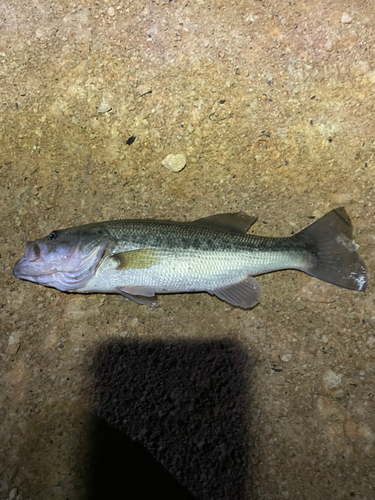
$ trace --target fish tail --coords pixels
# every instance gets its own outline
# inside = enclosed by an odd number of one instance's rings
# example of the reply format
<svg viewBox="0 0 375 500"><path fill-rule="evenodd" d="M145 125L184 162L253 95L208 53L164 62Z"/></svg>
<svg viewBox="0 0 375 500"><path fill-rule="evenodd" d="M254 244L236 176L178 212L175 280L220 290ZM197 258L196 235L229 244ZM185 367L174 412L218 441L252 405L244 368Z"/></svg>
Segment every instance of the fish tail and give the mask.
<svg viewBox="0 0 375 500"><path fill-rule="evenodd" d="M303 250L309 254L308 263L301 270L312 276L329 283L345 288L354 290L363 291L367 288L368 283L366 266L357 252L358 246L353 240L353 228L349 217L343 207L333 210L311 225L292 237L299 246L302 246Z"/></svg>

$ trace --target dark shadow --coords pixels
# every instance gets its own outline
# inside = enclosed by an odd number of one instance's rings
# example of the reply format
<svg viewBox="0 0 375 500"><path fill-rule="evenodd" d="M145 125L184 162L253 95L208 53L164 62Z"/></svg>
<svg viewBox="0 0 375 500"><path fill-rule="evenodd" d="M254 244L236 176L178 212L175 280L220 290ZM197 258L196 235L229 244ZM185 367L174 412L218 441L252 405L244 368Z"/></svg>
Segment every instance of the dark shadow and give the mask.
<svg viewBox="0 0 375 500"><path fill-rule="evenodd" d="M244 500L249 498L250 486L246 424L248 405L246 393L247 370L251 363L240 344L233 340L198 342L126 342L114 340L100 348L94 363L94 423L91 438L91 455L88 500L125 499L129 500L154 499Z"/></svg>
<svg viewBox="0 0 375 500"><path fill-rule="evenodd" d="M89 488L88 499L93 500L113 500L122 499L141 500L145 499L164 500L195 500L194 496L189 494L151 455L142 445L132 439L124 433L99 418L94 418L92 430L94 440L91 451L92 457L92 475Z"/></svg>

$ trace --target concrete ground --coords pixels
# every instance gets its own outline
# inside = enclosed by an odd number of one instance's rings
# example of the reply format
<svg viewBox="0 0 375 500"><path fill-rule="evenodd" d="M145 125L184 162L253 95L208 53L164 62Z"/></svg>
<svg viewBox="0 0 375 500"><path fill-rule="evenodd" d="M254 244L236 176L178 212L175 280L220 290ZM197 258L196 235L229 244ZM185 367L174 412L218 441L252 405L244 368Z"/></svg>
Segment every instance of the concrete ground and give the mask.
<svg viewBox="0 0 375 500"><path fill-rule="evenodd" d="M371 279L374 264L375 188L374 136L375 56L373 3L364 1L234 1L116 0L69 2L6 0L0 4L0 96L1 288L0 499L166 498L288 500L348 499L369 500L375 498L375 340L374 289ZM71 295L13 278L12 266L23 255L25 242L48 234L51 230L116 218L167 218L191 220L217 213L241 210L259 217L254 233L270 236L288 236L337 206L345 206L353 222L356 241L369 270L370 283L366 293L340 289L293 270L260 276L264 298L254 310L235 309L207 294L159 296L159 309L150 309L114 295ZM184 154L187 166L177 174L160 164L168 154Z"/></svg>

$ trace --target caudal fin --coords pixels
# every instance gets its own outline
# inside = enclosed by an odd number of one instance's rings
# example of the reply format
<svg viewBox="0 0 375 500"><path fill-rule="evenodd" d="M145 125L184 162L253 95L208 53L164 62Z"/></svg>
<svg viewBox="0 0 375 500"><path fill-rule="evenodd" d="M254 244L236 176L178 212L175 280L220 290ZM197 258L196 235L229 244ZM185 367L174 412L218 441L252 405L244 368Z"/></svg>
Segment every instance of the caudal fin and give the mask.
<svg viewBox="0 0 375 500"><path fill-rule="evenodd" d="M343 207L340 208L333 210L311 225L303 230L293 237L310 255L309 264L306 268L300 269L308 274L326 282L345 288L354 290L363 291L367 288L368 281L366 267L363 261L357 252L358 247L352 239L353 228L349 217Z"/></svg>

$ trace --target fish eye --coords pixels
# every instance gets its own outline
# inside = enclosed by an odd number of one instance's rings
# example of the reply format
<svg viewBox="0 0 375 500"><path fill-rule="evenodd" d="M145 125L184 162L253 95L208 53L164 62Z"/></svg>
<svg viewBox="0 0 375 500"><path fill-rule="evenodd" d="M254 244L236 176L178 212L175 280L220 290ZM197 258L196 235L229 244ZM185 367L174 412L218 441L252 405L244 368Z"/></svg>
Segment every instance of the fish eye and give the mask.
<svg viewBox="0 0 375 500"><path fill-rule="evenodd" d="M49 236L50 240L54 240L58 237L57 236L56 232L51 232Z"/></svg>

